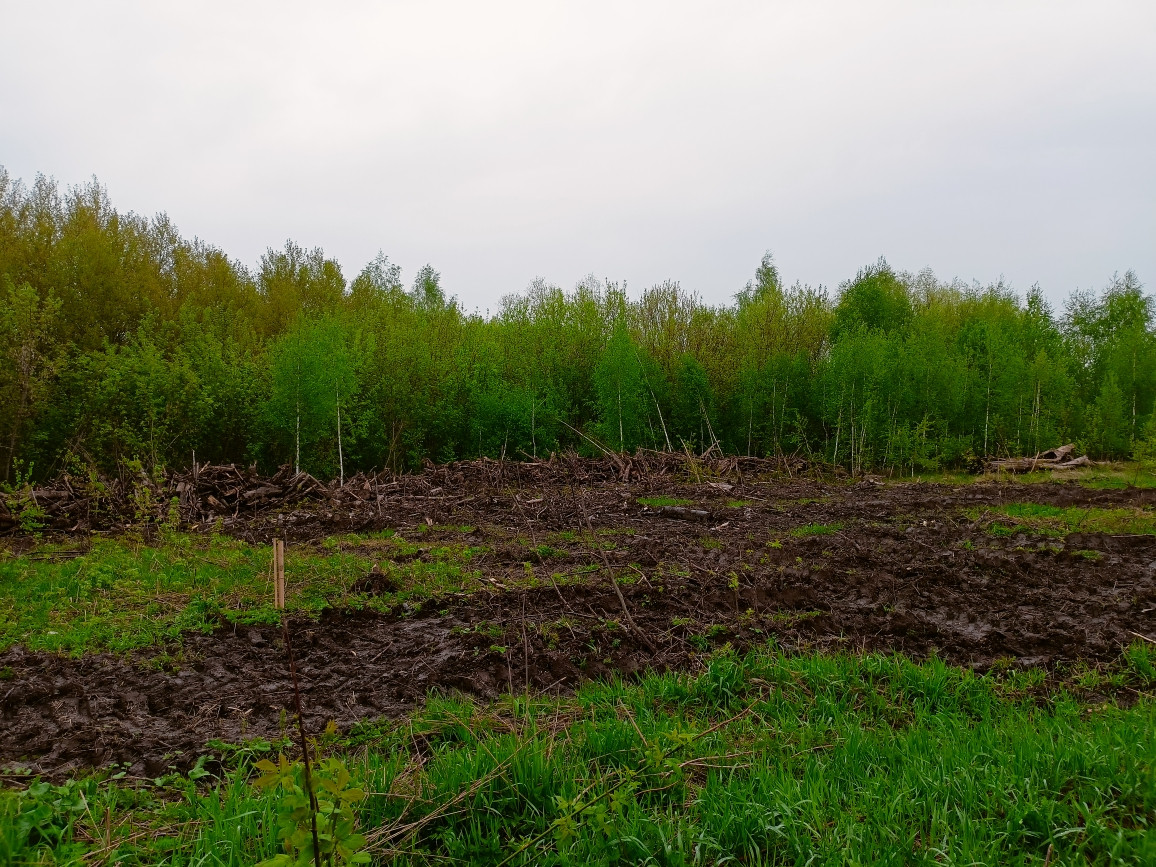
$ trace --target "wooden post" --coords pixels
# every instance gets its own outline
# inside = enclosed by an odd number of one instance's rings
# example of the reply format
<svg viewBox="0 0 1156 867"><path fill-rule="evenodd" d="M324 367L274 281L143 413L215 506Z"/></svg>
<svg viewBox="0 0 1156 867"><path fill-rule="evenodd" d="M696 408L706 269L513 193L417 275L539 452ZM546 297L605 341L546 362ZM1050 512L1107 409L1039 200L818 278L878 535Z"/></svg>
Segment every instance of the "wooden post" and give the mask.
<svg viewBox="0 0 1156 867"><path fill-rule="evenodd" d="M274 606L278 609L285 609L285 589L284 540L277 539L273 541L274 559L274 591L275 595Z"/></svg>

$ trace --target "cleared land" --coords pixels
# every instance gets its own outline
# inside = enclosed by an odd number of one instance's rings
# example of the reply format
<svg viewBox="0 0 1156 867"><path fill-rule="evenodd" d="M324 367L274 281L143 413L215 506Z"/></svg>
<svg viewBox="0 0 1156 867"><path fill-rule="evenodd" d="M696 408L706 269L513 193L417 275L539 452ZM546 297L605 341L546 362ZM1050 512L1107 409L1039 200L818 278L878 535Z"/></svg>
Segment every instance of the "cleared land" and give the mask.
<svg viewBox="0 0 1156 867"><path fill-rule="evenodd" d="M681 731L697 732L742 715L679 756L676 792L631 800L636 847L624 825L608 835L583 818L573 836L554 834L517 856L523 861L636 860L659 845L656 827L687 860L801 861L808 852L935 861L934 849L983 858L1017 845L1028 859L1116 856L1142 864L1155 808L1151 639L1156 632L1156 491L1068 484L835 482L790 475L756 461L621 464L575 460L533 465L470 463L394 480L358 480L353 491L290 508L274 505L168 528L8 540L14 555L0 562L4 649L0 654L0 762L60 781L115 763L133 780L205 768L244 788L244 742L285 749L293 695L268 579L269 540L288 537L290 628L299 666L307 729L319 736L333 720L332 750L363 749L361 773L381 796L361 810L381 858L398 845L418 864L449 857L495 864L541 830L555 830L576 780L611 782L610 770ZM1006 751L969 784L986 790L1024 779L1041 788L1021 800L1065 805L1063 815L1008 819L1014 793L967 796L931 773L921 790L911 763L932 762L950 778L990 751ZM901 791L928 805L949 791L942 816L898 806L872 821L859 849L841 847L840 802L867 814ZM709 858L677 834L687 815L711 829L742 804L744 829L713 836ZM826 794L802 791L818 757L832 750L849 774L880 774L878 785L827 768ZM499 808L440 808L477 783L473 796L510 785ZM272 838L258 811L252 835L236 842L238 863L266 851ZM505 770L516 756L535 754L543 764L515 786ZM207 833L203 820L177 834L183 859ZM883 753L850 755L857 731ZM1098 804L1102 830L1077 804ZM421 708L430 692L451 696Z"/></svg>

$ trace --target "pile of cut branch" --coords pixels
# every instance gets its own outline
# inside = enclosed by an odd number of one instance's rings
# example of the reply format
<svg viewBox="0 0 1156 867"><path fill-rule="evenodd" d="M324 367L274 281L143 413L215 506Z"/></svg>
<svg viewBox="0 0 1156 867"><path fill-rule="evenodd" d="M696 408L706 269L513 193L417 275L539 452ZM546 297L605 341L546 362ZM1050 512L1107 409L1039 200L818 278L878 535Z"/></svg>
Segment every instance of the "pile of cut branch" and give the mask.
<svg viewBox="0 0 1156 867"><path fill-rule="evenodd" d="M1064 470L1095 465L1086 455L1072 457L1076 448L1074 444L1067 444L1038 454L1033 457L1026 457L999 459L987 462L986 469L992 472L1027 473L1043 470Z"/></svg>

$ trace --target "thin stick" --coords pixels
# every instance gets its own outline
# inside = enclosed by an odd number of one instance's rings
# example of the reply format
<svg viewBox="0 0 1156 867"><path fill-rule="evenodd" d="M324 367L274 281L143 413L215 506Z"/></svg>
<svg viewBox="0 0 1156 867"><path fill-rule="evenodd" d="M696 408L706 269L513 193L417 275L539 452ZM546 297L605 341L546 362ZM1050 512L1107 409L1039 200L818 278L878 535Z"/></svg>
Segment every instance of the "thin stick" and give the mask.
<svg viewBox="0 0 1156 867"><path fill-rule="evenodd" d="M303 720L302 704L299 684L287 621L282 615L283 638L290 665L290 669L294 690L294 699L301 747L303 756L306 787L309 795L311 827L315 867L322 867L317 824L318 803L312 782L310 758Z"/></svg>
<svg viewBox="0 0 1156 867"><path fill-rule="evenodd" d="M528 644L525 619L526 613L526 598L524 593L522 599L522 606L521 627L523 643L524 659L524 685L527 695L529 691L528 647Z"/></svg>
<svg viewBox="0 0 1156 867"><path fill-rule="evenodd" d="M588 531L591 535L594 546L600 555L606 569L609 574L610 582L618 598L628 625L640 640L653 655L657 655L657 650L647 637L637 625L632 617L604 550L599 546L583 502L579 497L578 503Z"/></svg>
<svg viewBox="0 0 1156 867"><path fill-rule="evenodd" d="M274 607L278 609L285 609L285 594L284 540L276 539L273 544L274 548Z"/></svg>

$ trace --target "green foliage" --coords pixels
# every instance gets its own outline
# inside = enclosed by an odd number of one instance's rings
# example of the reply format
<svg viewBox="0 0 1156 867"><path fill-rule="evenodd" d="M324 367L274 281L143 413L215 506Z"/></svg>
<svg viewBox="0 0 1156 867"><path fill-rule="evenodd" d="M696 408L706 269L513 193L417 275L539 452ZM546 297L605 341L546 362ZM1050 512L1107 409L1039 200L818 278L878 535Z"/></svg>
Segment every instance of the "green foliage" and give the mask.
<svg viewBox="0 0 1156 867"><path fill-rule="evenodd" d="M313 810L303 762L290 763L282 754L276 764L266 758L257 762L256 767L263 774L254 782L255 788L273 793L276 797L278 837L285 851L261 862L257 867L310 867L320 855L319 863L326 865L367 864L372 860L364 850L367 838L356 832L355 808L367 797L364 791L352 785L352 778L344 763L337 757L327 757L312 767L310 778L316 803L316 814ZM317 849L314 848L314 816L316 820Z"/></svg>
<svg viewBox="0 0 1156 867"><path fill-rule="evenodd" d="M152 220L118 213L97 183L63 194L49 178L25 187L0 170L0 478L9 481L18 460L44 474L58 471L69 453L107 471L128 459L179 468L193 461L257 463L267 470L288 462L325 478L383 466L399 471L433 460L536 457L571 448L587 454L643 448L798 456L851 469L909 476L978 469L986 456L1033 454L1064 442L1079 442L1093 458L1145 457L1156 407L1156 310L1135 273L1113 276L1101 293L1076 292L1057 315L1034 286L1022 298L1003 283L982 287L895 271L883 259L860 270L832 299L822 287L785 286L769 252L730 306L711 306L670 280L649 288L632 301L622 286L588 277L568 292L537 279L493 314L465 313L429 264L404 283L401 270L380 253L349 283L336 260L292 242L266 252L252 272L202 242L184 240L163 214Z"/></svg>
<svg viewBox="0 0 1156 867"><path fill-rule="evenodd" d="M12 856L22 851L48 847L67 857L71 853L79 854L83 847L73 843L74 827L90 809L89 800L95 786L75 780L69 780L59 786L35 779L23 791L15 793L0 792L0 863L15 863Z"/></svg>
<svg viewBox="0 0 1156 867"><path fill-rule="evenodd" d="M913 312L908 287L884 260L880 259L877 263L861 270L854 280L844 285L835 312L833 331L837 337L861 330L889 332L906 329L912 318Z"/></svg>
<svg viewBox="0 0 1156 867"><path fill-rule="evenodd" d="M25 467L22 461L15 460L12 467L14 479L12 483L0 483L0 492L5 492L10 495L7 499L9 507L14 513L18 527L24 533L35 535L43 528L46 514L33 495L31 481L34 463Z"/></svg>
<svg viewBox="0 0 1156 867"><path fill-rule="evenodd" d="M842 524L835 523L830 525L816 524L805 525L795 528L790 531L790 535L800 538L833 534L842 529Z"/></svg>
<svg viewBox="0 0 1156 867"><path fill-rule="evenodd" d="M706 370L694 357L687 354L680 358L676 369L671 412L671 432L676 441L700 453L704 451L714 443L714 424L717 420L714 411L714 400Z"/></svg>
<svg viewBox="0 0 1156 867"><path fill-rule="evenodd" d="M1156 475L1156 413L1153 413L1143 428L1140 437L1133 447L1134 456L1145 472L1152 475Z"/></svg>
<svg viewBox="0 0 1156 867"><path fill-rule="evenodd" d="M405 721L363 723L343 738L327 735L328 748L345 756L320 763L316 784L323 813L319 829L339 864L365 862L357 853L393 863L578 864L815 863L834 864L1043 863L1052 851L1051 863L1152 864L1156 796L1152 644L1134 644L1115 667L1059 673L999 666L985 676L933 659L920 663L895 655L791 655L766 647L742 656L726 650L710 656L699 674L649 673L637 679L584 684L572 697L508 696L491 705L434 695ZM0 790L0 855L12 863L118 862L125 864L311 864L312 837L300 763L262 761L255 774L251 759L270 748L262 741L250 749L211 744L228 769L221 777L176 775L160 789L113 779ZM1104 701L1104 690L1123 690L1125 702Z"/></svg>
<svg viewBox="0 0 1156 867"><path fill-rule="evenodd" d="M620 319L614 326L609 343L593 374L597 397L598 423L595 429L600 439L618 452L632 451L644 443L654 445L653 426L648 405L650 398L646 384L639 349L630 336L624 321Z"/></svg>
<svg viewBox="0 0 1156 867"><path fill-rule="evenodd" d="M8 410L0 415L0 443L4 456L0 482L8 482L17 460L17 447L30 423L35 421L49 395L49 385L62 360L62 347L54 341L61 301L50 291L42 292L26 282L16 285L9 274L3 274L0 297L0 406Z"/></svg>
<svg viewBox="0 0 1156 867"><path fill-rule="evenodd" d="M295 466L334 477L350 435L350 404L356 404L358 390L356 337L352 330L335 317L317 319L301 317L291 329L276 340L271 347L271 394L266 411L273 441L280 445L279 453L291 457ZM345 431L341 428L343 402Z"/></svg>

